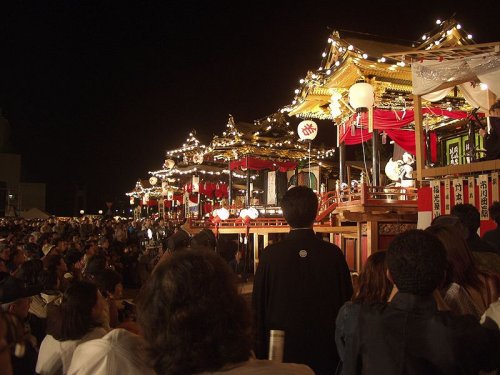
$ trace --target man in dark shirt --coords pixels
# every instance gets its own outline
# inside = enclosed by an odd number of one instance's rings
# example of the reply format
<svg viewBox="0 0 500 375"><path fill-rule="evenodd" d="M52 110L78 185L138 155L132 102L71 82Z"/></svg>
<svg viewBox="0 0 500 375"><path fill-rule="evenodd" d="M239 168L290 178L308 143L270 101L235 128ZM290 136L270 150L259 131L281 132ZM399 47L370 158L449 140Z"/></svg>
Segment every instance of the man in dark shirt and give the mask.
<svg viewBox="0 0 500 375"><path fill-rule="evenodd" d="M483 239L490 244L495 248L497 254L500 255L500 202L493 202L489 209L490 216L495 222L497 226L495 229L488 231L483 235Z"/></svg>
<svg viewBox="0 0 500 375"><path fill-rule="evenodd" d="M490 371L497 367L500 339L498 328L491 320L487 323L493 323L492 329L483 328L471 315L456 316L448 311L438 311L434 294L444 278L446 266L446 253L442 244L434 235L420 230L411 230L397 236L390 245L386 257L389 278L393 280L398 292L390 303L367 305L362 306L357 318L357 326L350 349L347 353L351 353L344 361L343 374L469 374L476 374L481 370Z"/></svg>
<svg viewBox="0 0 500 375"><path fill-rule="evenodd" d="M352 296L352 285L349 270L343 255L337 246L317 238L313 230L313 223L317 214L318 200L316 195L309 187L299 186L287 191L282 200L281 205L284 217L292 229L285 240L267 247L261 254L253 288L253 307L255 312L257 341L255 351L258 358L268 358L269 330L281 330L285 332L283 361L306 364L312 368L317 375L334 374L338 361L335 341L335 322L339 308Z"/></svg>
<svg viewBox="0 0 500 375"><path fill-rule="evenodd" d="M486 160L491 160L500 159L500 101L496 101L489 109L489 115L490 129L489 133L484 129L479 129L479 133L484 139L484 145L486 149Z"/></svg>

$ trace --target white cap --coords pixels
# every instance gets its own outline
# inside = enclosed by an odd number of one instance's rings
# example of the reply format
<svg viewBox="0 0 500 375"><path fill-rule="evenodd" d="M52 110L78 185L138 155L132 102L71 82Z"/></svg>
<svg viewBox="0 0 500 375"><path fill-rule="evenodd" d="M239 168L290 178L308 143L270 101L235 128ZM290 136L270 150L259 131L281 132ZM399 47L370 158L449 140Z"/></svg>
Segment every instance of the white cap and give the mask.
<svg viewBox="0 0 500 375"><path fill-rule="evenodd" d="M100 339L91 340L81 344L76 349L72 358L70 367L67 373L69 375L77 374L82 375L86 374L99 375L111 375L115 374L126 375L136 374L155 375L153 369L148 367L144 360L145 355L144 342L141 337L123 329L114 329Z"/></svg>

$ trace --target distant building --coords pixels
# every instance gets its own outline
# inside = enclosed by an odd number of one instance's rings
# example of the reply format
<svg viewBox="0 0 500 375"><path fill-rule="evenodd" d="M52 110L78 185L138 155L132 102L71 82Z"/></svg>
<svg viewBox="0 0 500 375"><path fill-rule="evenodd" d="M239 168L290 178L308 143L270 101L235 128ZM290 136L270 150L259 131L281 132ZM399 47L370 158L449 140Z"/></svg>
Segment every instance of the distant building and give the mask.
<svg viewBox="0 0 500 375"><path fill-rule="evenodd" d="M30 183L21 181L21 155L9 153L0 153L0 216L15 216L21 211L26 211L35 207L45 212L46 202L46 183Z"/></svg>

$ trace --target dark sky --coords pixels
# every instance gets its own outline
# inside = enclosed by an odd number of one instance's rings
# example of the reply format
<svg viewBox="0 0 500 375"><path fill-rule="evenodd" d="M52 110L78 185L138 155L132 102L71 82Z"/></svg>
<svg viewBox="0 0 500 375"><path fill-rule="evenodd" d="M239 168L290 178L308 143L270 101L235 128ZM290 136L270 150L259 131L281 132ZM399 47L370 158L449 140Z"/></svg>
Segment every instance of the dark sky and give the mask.
<svg viewBox="0 0 500 375"><path fill-rule="evenodd" d="M223 132L229 113L239 121L252 121L275 111L292 100L294 90L309 68L318 68L330 30L346 29L414 41L434 27L436 18L444 19L456 12L456 17L477 42L500 41L499 10L491 8L494 1L475 1L472 6L449 5L445 2L373 2L368 6L356 1L304 1L300 2L252 1L115 1L17 1L0 5L0 107L11 125L10 151L22 153L24 181L48 183L48 211L64 213L73 208L72 196L66 193L78 183L87 185L89 210L101 208L106 200L115 200L132 188L139 177L147 177L147 171L158 169L162 163L165 150L179 147L191 129L196 129L201 140L207 143L214 134Z"/></svg>

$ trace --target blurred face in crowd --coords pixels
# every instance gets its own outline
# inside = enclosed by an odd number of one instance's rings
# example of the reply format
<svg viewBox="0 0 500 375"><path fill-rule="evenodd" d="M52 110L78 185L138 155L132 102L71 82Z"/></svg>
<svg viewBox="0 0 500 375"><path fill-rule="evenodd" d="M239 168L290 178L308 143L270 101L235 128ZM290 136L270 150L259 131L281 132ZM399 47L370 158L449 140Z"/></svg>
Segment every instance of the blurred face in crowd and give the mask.
<svg viewBox="0 0 500 375"><path fill-rule="evenodd" d="M115 287L114 291L112 295L113 298L116 299L121 299L123 296L123 287L122 283L118 283Z"/></svg>
<svg viewBox="0 0 500 375"><path fill-rule="evenodd" d="M15 301L11 303L8 309L8 312L14 315L23 320L27 318L31 302L31 297L27 297L29 298L22 298Z"/></svg>
<svg viewBox="0 0 500 375"><path fill-rule="evenodd" d="M0 258L1 258L7 262L10 256L10 250L7 246L0 251Z"/></svg>

